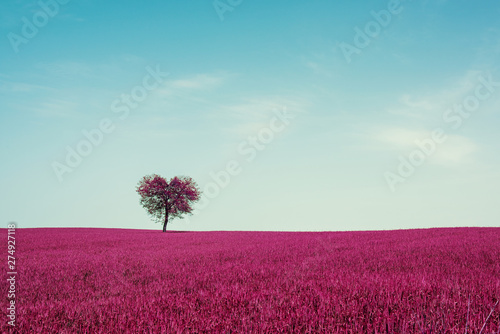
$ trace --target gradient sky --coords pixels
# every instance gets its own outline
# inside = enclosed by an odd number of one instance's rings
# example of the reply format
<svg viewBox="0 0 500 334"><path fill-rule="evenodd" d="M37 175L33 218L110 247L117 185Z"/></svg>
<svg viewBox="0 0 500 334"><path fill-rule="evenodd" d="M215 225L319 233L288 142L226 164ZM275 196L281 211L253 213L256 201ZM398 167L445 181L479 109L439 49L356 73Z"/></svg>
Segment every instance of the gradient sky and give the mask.
<svg viewBox="0 0 500 334"><path fill-rule="evenodd" d="M5 224L13 220L20 227L111 227L159 229L140 206L135 187L142 176L153 172L169 178L178 175L192 176L209 195L190 218L173 222L168 229L192 230L366 230L464 226L500 226L500 113L500 70L500 3L496 1L404 1L399 4L388 1L218 1L218 11L211 1L131 1L61 0L57 8L47 0L50 16L37 1L15 0L0 3L0 131L1 135L0 220ZM65 164L68 148L75 149L85 138L82 131L95 129L107 118L113 127L73 171L57 176L53 163ZM390 187L386 175L397 175L401 162L419 149L415 141L429 142L435 129L442 129L447 140L438 144L405 181ZM122 95L143 90L143 79L156 69L169 74L125 117L117 111ZM211 174L224 170L231 160L241 167L228 183L215 189ZM483 98L466 117L453 110L454 106L477 102L478 91ZM270 136L269 125L278 123L277 115L286 112L292 117ZM252 149L250 137L266 138L266 144ZM358 50L345 57L345 45ZM28 28L35 20L37 33ZM358 34L366 28L372 36ZM382 15L378 24L373 13Z"/></svg>

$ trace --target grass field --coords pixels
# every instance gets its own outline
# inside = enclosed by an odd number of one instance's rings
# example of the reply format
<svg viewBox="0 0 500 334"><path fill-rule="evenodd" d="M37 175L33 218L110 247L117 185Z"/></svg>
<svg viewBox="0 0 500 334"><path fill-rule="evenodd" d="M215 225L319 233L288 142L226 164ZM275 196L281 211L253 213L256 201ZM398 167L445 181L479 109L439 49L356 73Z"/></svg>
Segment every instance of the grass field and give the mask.
<svg viewBox="0 0 500 334"><path fill-rule="evenodd" d="M500 326L500 305L496 305L500 298L500 228L462 228L361 232L168 232L143 230L69 228L54 229L38 228L16 230L17 286L15 331L2 320L2 332L37 333L356 333L466 333L498 333ZM3 279L2 288L6 297L8 288Z"/></svg>

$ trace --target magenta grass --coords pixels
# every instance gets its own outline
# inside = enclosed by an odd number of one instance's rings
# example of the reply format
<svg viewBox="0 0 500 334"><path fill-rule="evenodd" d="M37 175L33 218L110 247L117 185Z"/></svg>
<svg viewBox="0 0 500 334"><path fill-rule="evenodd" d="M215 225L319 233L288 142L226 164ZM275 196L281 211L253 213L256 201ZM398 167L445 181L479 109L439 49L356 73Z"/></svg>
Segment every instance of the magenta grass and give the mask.
<svg viewBox="0 0 500 334"><path fill-rule="evenodd" d="M66 229L20 229L16 231L18 267L17 322L16 331L20 333L323 333L465 333L466 326L469 333L496 333L499 329L500 305L494 308L500 297L500 228L462 228L365 232L323 232L319 233L265 232L210 232L162 233L158 231L113 229ZM1 326L3 332L9 332L5 316ZM4 279L2 286L5 301L8 287Z"/></svg>

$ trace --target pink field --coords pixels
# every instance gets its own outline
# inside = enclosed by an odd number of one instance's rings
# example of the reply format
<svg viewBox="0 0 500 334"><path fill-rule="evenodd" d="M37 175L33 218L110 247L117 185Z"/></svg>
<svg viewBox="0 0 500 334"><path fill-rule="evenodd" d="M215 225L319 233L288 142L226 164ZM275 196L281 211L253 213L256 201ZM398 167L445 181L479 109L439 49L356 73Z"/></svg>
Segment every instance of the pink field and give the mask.
<svg viewBox="0 0 500 334"><path fill-rule="evenodd" d="M467 325L468 333L496 333L500 330L500 305L494 307L500 298L500 228L463 228L372 232L279 233L271 232L210 232L162 233L158 231L110 229L68 229L20 229L16 231L17 283L17 332L22 333L381 333L465 333ZM3 334L10 331L5 316L1 326ZM7 297L7 285L3 279L2 292Z"/></svg>

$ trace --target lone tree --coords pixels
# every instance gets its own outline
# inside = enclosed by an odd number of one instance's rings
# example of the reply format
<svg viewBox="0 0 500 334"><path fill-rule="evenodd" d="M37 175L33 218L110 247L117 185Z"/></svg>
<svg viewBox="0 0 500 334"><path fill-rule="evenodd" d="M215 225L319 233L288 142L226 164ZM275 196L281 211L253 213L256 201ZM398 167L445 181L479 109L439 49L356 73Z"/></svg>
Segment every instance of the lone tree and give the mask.
<svg viewBox="0 0 500 334"><path fill-rule="evenodd" d="M156 222L163 223L163 232L166 232L167 224L169 219L180 218L185 214L191 214L193 209L191 204L199 200L201 193L196 183L189 177L174 177L169 181L159 175L154 174L143 177L138 183L137 190L141 198L140 203L148 212Z"/></svg>

